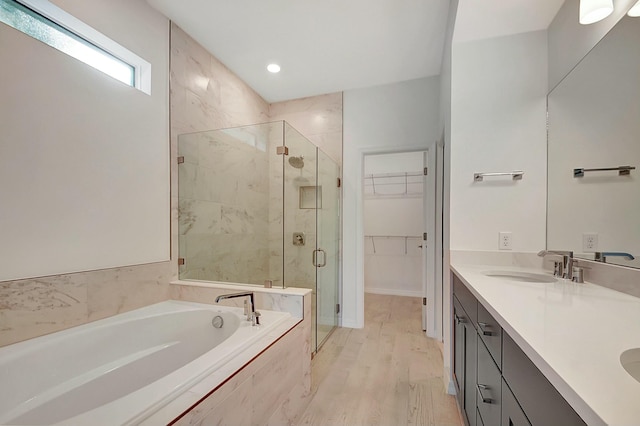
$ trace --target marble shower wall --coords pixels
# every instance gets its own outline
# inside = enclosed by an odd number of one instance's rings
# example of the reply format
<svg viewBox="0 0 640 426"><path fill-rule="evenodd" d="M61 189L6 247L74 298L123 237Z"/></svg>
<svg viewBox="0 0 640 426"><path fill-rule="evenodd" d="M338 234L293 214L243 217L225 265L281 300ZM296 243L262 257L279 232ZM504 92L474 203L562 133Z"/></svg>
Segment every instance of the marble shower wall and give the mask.
<svg viewBox="0 0 640 426"><path fill-rule="evenodd" d="M178 166L180 184L179 209L180 256L186 260L185 265L180 267L180 278L187 279L259 284L270 277L269 262L270 157L276 157L269 141L272 124L251 126L182 135L179 138L179 155L184 156L184 163Z"/></svg>
<svg viewBox="0 0 640 426"><path fill-rule="evenodd" d="M343 125L343 94L340 92L329 94L274 103L269 106L269 113L271 121L284 120L321 149L340 166L342 165Z"/></svg>
<svg viewBox="0 0 640 426"><path fill-rule="evenodd" d="M214 57L176 25L172 23L171 32L171 115L172 164L176 164L178 153L177 136L181 134L285 120L326 152L340 165L342 157L342 93L338 93L276 103L270 105ZM315 225L310 227L311 215L315 224L315 211L298 209L298 189L300 174L285 161L290 181L286 190L288 207L287 217L291 217L283 236L283 203L282 196L284 175L282 157L271 155L275 150L275 146L282 145L283 129L281 124L271 126L268 141L267 157L269 162L268 255L267 277L263 273L265 269L262 257L257 257L258 270L253 281L247 281L250 274L245 272L246 277L235 279L228 274L225 281L262 283L264 279L274 280L274 286L282 286L282 268L288 271L286 279L288 286L303 285L310 288L310 282L315 282L310 260L315 241ZM183 165L172 168L172 210L173 214L172 253L178 253L178 240L186 229L183 225L187 218L179 220L178 171ZM292 231L301 229L310 238L304 249L292 246ZM184 278L212 279L203 276L204 269L199 260L194 271L190 271ZM209 241L203 241L204 247L200 251L203 262L206 257L213 258L213 247ZM225 244L240 243L230 234L218 237ZM303 174L315 169L315 164L311 165L311 154L307 155ZM228 272L229 268L210 262L220 277L223 269ZM242 265L236 261L231 270L241 271ZM288 265L283 264L283 249L287 253ZM174 267L174 278L178 278L178 266ZM179 249L186 250L181 240ZM193 240L194 231L190 231Z"/></svg>
<svg viewBox="0 0 640 426"><path fill-rule="evenodd" d="M269 122L269 104L224 65L176 25L171 23L170 109L171 113L171 155L172 258L177 259L179 251L179 235L183 232L189 234L192 241L197 239L198 229L188 229L184 226L189 218L179 218L178 174L183 178L190 172L195 172L194 164L177 166L178 148L178 135ZM184 197L192 199L193 206L201 218L206 209L212 210L214 217L206 220L205 227L215 226L209 222L219 217L222 222L222 204L215 205L211 195L196 197ZM241 230L251 222L242 209L234 209L227 202L225 212L227 223L227 230ZM218 228L207 232L217 233L218 243L225 245L230 243L245 244L247 239L237 240L237 232L221 233L222 223L217 223ZM200 259L194 268L193 277L198 277L203 271L201 265L207 256L213 256L211 242L203 241L203 249L198 249ZM218 274L229 274L236 268L243 267L237 264L229 267L219 267ZM222 164L211 165L201 170L221 176L223 172L215 169ZM225 185L227 180L214 183L229 196L230 187ZM173 262L173 278L178 279L178 269L177 262ZM234 162L223 165L225 171L234 170ZM247 156L260 163L255 155Z"/></svg>

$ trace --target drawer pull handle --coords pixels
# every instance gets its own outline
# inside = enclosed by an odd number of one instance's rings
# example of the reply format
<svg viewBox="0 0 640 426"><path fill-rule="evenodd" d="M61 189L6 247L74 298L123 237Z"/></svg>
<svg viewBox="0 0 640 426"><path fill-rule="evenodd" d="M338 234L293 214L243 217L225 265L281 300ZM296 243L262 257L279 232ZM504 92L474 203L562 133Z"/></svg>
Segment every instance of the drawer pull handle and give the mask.
<svg viewBox="0 0 640 426"><path fill-rule="evenodd" d="M482 394L482 390L486 390L490 388L489 387L485 385L481 384L477 384L477 390L482 402L487 404L491 404L493 403L493 399L489 398L487 398Z"/></svg>
<svg viewBox="0 0 640 426"><path fill-rule="evenodd" d="M456 324L466 323L466 319L463 317L459 317L459 316L454 314Z"/></svg>
<svg viewBox="0 0 640 426"><path fill-rule="evenodd" d="M487 323L481 322L477 322L480 327L482 331L482 334L486 336L492 336L494 335L492 331L485 330L485 328L487 328L492 327Z"/></svg>

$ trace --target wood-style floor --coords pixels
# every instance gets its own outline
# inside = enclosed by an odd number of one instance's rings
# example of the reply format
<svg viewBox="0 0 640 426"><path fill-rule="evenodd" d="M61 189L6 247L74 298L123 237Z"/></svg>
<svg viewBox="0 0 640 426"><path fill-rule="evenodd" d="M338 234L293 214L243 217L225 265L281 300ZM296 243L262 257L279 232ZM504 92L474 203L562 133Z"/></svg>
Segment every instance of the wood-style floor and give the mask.
<svg viewBox="0 0 640 426"><path fill-rule="evenodd" d="M347 425L388 426L411 425L458 426L463 424L458 412L454 397L446 394L443 382L443 362L441 352L436 341L426 338L421 328L421 299L418 298L365 294L365 327L361 329L338 328L329 338L312 361L312 398L300 420L299 425Z"/></svg>

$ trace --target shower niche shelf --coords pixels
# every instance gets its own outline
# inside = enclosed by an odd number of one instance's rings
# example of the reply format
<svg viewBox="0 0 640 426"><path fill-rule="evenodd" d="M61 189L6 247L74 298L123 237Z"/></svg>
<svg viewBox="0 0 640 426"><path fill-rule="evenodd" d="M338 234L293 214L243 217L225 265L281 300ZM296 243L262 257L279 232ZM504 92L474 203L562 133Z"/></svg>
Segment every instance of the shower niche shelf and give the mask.
<svg viewBox="0 0 640 426"><path fill-rule="evenodd" d="M301 186L299 190L299 209L322 209L322 186Z"/></svg>

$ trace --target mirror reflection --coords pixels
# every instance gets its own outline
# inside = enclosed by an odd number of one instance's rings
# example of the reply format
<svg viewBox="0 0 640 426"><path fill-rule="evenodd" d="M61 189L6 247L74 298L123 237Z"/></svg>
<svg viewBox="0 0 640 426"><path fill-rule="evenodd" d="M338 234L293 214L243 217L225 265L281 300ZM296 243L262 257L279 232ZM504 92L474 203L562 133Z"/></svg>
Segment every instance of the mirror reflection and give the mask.
<svg viewBox="0 0 640 426"><path fill-rule="evenodd" d="M547 249L573 250L576 257L631 267L640 268L640 108L640 18L625 16L548 96L548 208Z"/></svg>

